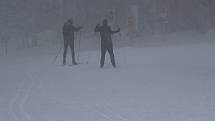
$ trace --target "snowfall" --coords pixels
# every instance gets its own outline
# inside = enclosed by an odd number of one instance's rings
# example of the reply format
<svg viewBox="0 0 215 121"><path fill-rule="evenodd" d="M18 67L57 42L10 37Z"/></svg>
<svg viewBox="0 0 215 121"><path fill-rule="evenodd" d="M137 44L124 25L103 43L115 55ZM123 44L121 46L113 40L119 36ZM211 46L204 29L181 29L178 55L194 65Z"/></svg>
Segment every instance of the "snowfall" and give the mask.
<svg viewBox="0 0 215 121"><path fill-rule="evenodd" d="M106 57L106 66L102 69L99 68L100 53L99 48L90 50L79 51L77 59L80 64L76 66L70 66L71 61L71 57L68 53L68 65L61 67L62 59L62 52L55 58L59 51L60 45L45 47L40 47L18 50L15 52L9 52L7 56L3 55L0 56L0 121L214 121L215 119L215 32L209 32L204 34L188 33L175 33L167 35L146 36L133 39L129 46L118 46L120 42L126 44L123 38L119 41L114 40L117 69L112 68L108 53ZM85 41L82 41L81 48L82 46Z"/></svg>

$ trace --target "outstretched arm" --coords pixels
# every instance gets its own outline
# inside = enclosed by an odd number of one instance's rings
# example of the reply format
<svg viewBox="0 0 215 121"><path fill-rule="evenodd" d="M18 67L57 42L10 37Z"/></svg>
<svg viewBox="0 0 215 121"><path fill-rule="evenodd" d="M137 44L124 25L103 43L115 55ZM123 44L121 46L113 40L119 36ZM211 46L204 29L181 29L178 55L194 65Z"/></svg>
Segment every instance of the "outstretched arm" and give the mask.
<svg viewBox="0 0 215 121"><path fill-rule="evenodd" d="M114 31L115 30L111 30L111 34L114 34L120 32L120 28L118 28L118 29Z"/></svg>
<svg viewBox="0 0 215 121"><path fill-rule="evenodd" d="M76 32L80 31L83 27L77 27L73 26L73 30Z"/></svg>
<svg viewBox="0 0 215 121"><path fill-rule="evenodd" d="M95 27L94 32L99 32L101 28L99 24Z"/></svg>

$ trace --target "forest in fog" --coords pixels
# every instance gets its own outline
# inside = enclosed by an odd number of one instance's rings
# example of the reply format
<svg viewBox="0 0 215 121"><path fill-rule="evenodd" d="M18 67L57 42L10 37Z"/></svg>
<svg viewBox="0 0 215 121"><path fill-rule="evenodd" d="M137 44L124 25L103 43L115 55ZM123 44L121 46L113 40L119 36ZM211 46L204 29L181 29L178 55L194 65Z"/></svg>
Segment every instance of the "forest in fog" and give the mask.
<svg viewBox="0 0 215 121"><path fill-rule="evenodd" d="M147 34L154 34L162 32L162 24L166 24L165 32L172 32L181 31L192 30L200 32L206 32L211 29L214 29L215 25L215 0L131 0L133 1L127 0L0 0L0 24L1 38L11 38L18 37L33 36L36 34L52 30L53 31L60 31L63 24L68 18L73 18L77 24L85 26L86 29L91 29L103 18L107 17L110 11L114 11L114 18L118 25L126 29L128 21L129 14L129 10L130 6L135 5L138 7L138 20L139 32Z"/></svg>

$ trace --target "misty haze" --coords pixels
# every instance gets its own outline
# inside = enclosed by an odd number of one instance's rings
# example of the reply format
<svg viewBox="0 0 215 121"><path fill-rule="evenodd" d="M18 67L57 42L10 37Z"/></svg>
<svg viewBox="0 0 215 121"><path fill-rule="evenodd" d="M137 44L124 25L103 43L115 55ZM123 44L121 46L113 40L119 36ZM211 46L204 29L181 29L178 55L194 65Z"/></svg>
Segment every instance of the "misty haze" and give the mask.
<svg viewBox="0 0 215 121"><path fill-rule="evenodd" d="M215 0L0 0L0 121L215 121L215 21Z"/></svg>

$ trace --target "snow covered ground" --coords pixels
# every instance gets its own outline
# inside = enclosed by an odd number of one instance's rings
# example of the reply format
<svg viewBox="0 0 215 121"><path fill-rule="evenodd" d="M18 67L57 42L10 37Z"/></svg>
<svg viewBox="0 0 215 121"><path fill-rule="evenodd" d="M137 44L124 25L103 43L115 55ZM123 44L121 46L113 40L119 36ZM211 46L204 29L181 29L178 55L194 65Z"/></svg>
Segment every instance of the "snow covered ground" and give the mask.
<svg viewBox="0 0 215 121"><path fill-rule="evenodd" d="M56 53L51 50L37 49L26 52L19 52L15 55L10 55L6 57L1 56L0 63L0 121L215 121L215 114L215 42L208 42L206 43L200 43L175 46L158 46L154 47L138 48L138 46L121 48L115 50L116 59L118 64L118 69L113 69L109 63L109 57L107 56L106 64L104 69L99 69L99 63L100 53L97 51L81 52L79 59L82 64L75 66L68 66L62 67L60 64L61 60L61 56L53 63L54 58ZM68 62L72 59L69 57Z"/></svg>

